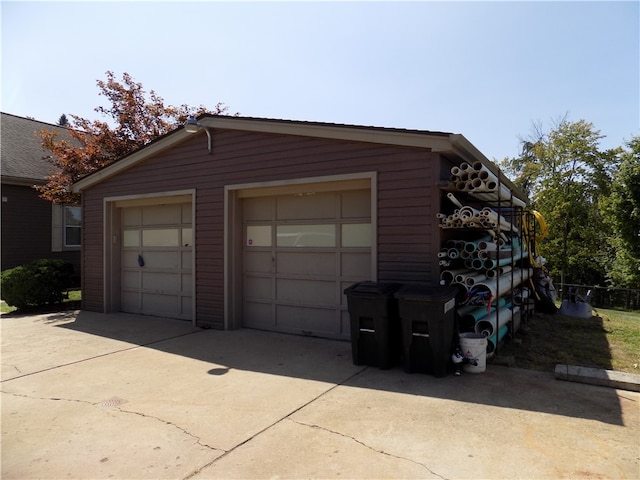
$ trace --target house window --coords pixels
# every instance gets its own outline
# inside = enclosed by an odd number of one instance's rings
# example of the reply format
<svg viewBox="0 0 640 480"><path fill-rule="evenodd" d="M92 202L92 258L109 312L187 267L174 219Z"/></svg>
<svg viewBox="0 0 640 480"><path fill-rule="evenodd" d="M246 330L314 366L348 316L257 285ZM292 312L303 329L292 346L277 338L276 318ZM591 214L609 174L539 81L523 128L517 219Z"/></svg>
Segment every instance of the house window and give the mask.
<svg viewBox="0 0 640 480"><path fill-rule="evenodd" d="M81 207L73 206L64 206L64 247L79 247L81 244Z"/></svg>

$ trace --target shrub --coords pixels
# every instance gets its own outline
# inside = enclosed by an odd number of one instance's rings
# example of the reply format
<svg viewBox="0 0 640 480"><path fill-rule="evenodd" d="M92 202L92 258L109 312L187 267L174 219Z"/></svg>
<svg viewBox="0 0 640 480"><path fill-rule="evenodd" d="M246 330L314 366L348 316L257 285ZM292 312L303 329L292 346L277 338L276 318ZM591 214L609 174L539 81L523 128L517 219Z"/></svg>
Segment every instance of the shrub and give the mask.
<svg viewBox="0 0 640 480"><path fill-rule="evenodd" d="M74 271L73 265L62 260L48 259L42 259L1 272L0 285L2 298L6 303L19 309L61 302L65 297L65 291L72 286Z"/></svg>

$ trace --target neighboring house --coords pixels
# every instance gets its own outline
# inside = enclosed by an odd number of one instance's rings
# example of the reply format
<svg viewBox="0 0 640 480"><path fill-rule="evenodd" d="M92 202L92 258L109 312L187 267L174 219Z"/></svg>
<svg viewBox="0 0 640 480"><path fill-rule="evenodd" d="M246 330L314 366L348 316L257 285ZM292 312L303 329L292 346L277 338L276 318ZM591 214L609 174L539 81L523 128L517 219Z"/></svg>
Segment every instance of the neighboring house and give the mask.
<svg viewBox="0 0 640 480"><path fill-rule="evenodd" d="M36 134L44 129L58 131L62 134L66 134L66 128L18 116L2 113L0 122L1 166L0 172L2 205L1 234L1 269L4 270L39 259L61 259L73 263L77 275L80 275L80 229L81 207L56 205L41 198L33 186L44 184L53 167L44 157L48 154L41 146L41 139Z"/></svg>
<svg viewBox="0 0 640 480"><path fill-rule="evenodd" d="M519 197L526 199L481 152L459 134L282 120L204 115L198 119L211 136L212 151L209 155L204 129L194 136L181 127L75 184L72 191L83 193L82 289L84 310L103 312L121 311L178 318L221 329L248 327L290 333L348 339L350 323L344 289L361 280L439 285L438 252L443 239L437 215L445 200L451 167L464 162L483 162Z"/></svg>

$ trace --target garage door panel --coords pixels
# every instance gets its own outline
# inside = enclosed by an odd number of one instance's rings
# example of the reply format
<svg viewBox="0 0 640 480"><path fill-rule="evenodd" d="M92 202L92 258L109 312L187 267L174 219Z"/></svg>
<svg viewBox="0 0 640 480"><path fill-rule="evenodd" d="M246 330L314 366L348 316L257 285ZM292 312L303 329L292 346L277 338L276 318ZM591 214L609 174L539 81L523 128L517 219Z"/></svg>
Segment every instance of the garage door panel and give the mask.
<svg viewBox="0 0 640 480"><path fill-rule="evenodd" d="M352 277L355 279L367 280L371 278L371 257L369 253L349 253L343 252L341 255L341 275L344 277Z"/></svg>
<svg viewBox="0 0 640 480"><path fill-rule="evenodd" d="M190 203L186 204L182 204L181 209L181 223L184 224L188 225L192 225L192 205L193 204Z"/></svg>
<svg viewBox="0 0 640 480"><path fill-rule="evenodd" d="M300 195L292 195L277 197L276 204L276 220L291 220L328 219L336 217L336 195L331 193L316 193L318 194Z"/></svg>
<svg viewBox="0 0 640 480"><path fill-rule="evenodd" d="M181 308L180 298L177 296L162 295L146 293L142 293L142 310L149 314L155 314L163 316L176 317L181 316Z"/></svg>
<svg viewBox="0 0 640 480"><path fill-rule="evenodd" d="M279 305L277 308L277 321L278 327L284 330L297 333L301 333L325 336L333 336L340 333L339 331L340 327L337 319L335 310L324 309L308 307L302 307Z"/></svg>
<svg viewBox="0 0 640 480"><path fill-rule="evenodd" d="M142 276L142 288L145 290L154 290L158 292L176 294L181 291L181 278L180 274L174 273L169 273L147 272L143 271Z"/></svg>
<svg viewBox="0 0 640 480"><path fill-rule="evenodd" d="M183 274L181 275L182 279L182 287L181 291L183 295L188 295L188 296L192 295L193 291L193 278L192 274Z"/></svg>
<svg viewBox="0 0 640 480"><path fill-rule="evenodd" d="M140 294L137 292L133 292L124 290L121 295L121 309L124 311L134 313L139 313L141 304L140 298Z"/></svg>
<svg viewBox="0 0 640 480"><path fill-rule="evenodd" d="M244 290L247 298L256 299L272 300L272 279L269 277L255 277L245 276L244 283Z"/></svg>
<svg viewBox="0 0 640 480"><path fill-rule="evenodd" d="M342 192L341 213L342 218L371 218L371 195L369 190L357 190L359 191Z"/></svg>
<svg viewBox="0 0 640 480"><path fill-rule="evenodd" d="M123 268L139 268L138 259L138 255L139 255L137 251L123 251L121 257L121 264Z"/></svg>
<svg viewBox="0 0 640 480"><path fill-rule="evenodd" d="M193 234L191 217L192 213L191 204L176 203L164 205L127 206L121 207L122 236L121 263L121 283L120 310L128 312L186 319L192 319L193 310L192 240ZM139 256L144 263L139 263Z"/></svg>
<svg viewBox="0 0 640 480"><path fill-rule="evenodd" d="M134 289L139 288L140 284L140 273L137 271L123 271L121 275L122 281L122 287L125 289Z"/></svg>
<svg viewBox="0 0 640 480"><path fill-rule="evenodd" d="M244 305L244 326L253 328L268 329L273 329L274 323L272 303L261 303L249 301L246 301Z"/></svg>
<svg viewBox="0 0 640 480"><path fill-rule="evenodd" d="M335 252L319 253L293 252L281 252L276 254L276 273L280 274L301 275L328 275L335 276L336 272L336 256Z"/></svg>
<svg viewBox="0 0 640 480"><path fill-rule="evenodd" d="M137 226L141 225L142 221L142 207L130 207L122 210L122 227L133 226Z"/></svg>
<svg viewBox="0 0 640 480"><path fill-rule="evenodd" d="M371 191L363 189L356 191L328 191L290 195L284 194L267 197L243 197L243 306L243 326L292 333L347 339L350 337L350 321L344 289L356 282L372 279L371 250L375 235L371 223Z"/></svg>
<svg viewBox="0 0 640 480"><path fill-rule="evenodd" d="M167 205L147 206L143 208L142 219L142 226L159 225L169 225L180 224L182 219L182 206L178 204L174 205Z"/></svg>
<svg viewBox="0 0 640 480"><path fill-rule="evenodd" d="M245 254L245 272L262 273L271 273L273 264L272 257L272 253L269 251L250 251Z"/></svg>
<svg viewBox="0 0 640 480"><path fill-rule="evenodd" d="M243 200L243 213L245 221L252 221L271 220L273 213L273 198L257 197L254 198L247 198Z"/></svg>
<svg viewBox="0 0 640 480"><path fill-rule="evenodd" d="M180 268L180 252L175 251L143 251L142 256L144 260L144 268L151 269L168 269L175 270Z"/></svg>
<svg viewBox="0 0 640 480"><path fill-rule="evenodd" d="M291 279L276 279L277 302L289 302L298 304L319 305L336 305L335 282L329 281L295 280Z"/></svg>
<svg viewBox="0 0 640 480"><path fill-rule="evenodd" d="M190 297L183 297L185 296L181 297L181 303L182 307L181 312L181 317L186 318L192 318L193 313L192 298Z"/></svg>
<svg viewBox="0 0 640 480"><path fill-rule="evenodd" d="M345 338L350 338L351 319L350 316L349 312L346 310L344 310L340 312L340 318L341 332L347 337Z"/></svg>

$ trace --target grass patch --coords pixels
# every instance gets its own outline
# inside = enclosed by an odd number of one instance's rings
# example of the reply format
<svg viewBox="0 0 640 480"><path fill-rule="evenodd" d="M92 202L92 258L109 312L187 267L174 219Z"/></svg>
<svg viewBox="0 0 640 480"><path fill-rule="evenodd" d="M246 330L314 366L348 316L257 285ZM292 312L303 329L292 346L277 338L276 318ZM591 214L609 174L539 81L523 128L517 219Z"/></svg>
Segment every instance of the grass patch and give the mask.
<svg viewBox="0 0 640 480"><path fill-rule="evenodd" d="M81 301L81 290L76 289L67 291L67 297L60 304L53 304L25 309L17 310L15 307L7 305L4 300L1 301L0 306L0 312L4 315L21 315L45 313L58 311L79 309Z"/></svg>
<svg viewBox="0 0 640 480"><path fill-rule="evenodd" d="M625 312L612 310L596 309L592 318L583 319L559 315L533 315L524 323L513 339L502 346L499 351L499 355L513 357L517 367L542 371L554 371L556 364L564 364L599 368L640 374L640 312Z"/></svg>

